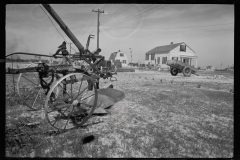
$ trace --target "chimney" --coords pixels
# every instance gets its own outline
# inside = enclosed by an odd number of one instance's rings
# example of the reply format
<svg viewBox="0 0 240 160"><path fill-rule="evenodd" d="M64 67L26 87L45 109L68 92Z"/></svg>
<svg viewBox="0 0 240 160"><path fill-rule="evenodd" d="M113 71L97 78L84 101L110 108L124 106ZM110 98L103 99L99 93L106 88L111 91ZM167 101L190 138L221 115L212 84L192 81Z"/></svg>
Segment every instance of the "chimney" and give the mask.
<svg viewBox="0 0 240 160"><path fill-rule="evenodd" d="M173 44L173 42L169 43L172 44Z"/></svg>

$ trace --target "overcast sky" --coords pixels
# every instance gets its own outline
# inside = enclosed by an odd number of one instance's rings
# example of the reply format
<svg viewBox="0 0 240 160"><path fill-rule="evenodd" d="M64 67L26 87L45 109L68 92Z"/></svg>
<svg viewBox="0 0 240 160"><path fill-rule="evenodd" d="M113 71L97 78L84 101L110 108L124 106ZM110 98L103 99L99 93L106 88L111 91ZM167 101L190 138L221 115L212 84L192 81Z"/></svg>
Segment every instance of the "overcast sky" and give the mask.
<svg viewBox="0 0 240 160"><path fill-rule="evenodd" d="M193 49L198 57L198 66L205 67L208 65L212 65L218 68L225 68L233 65L234 57L234 5L196 4L183 4L179 5L175 4L85 4L51 4L52 7L70 29L84 47L86 46L87 38L89 34L95 35L95 39L91 39L90 46L91 52L97 48L97 13L91 10L103 9L106 14L100 14L100 38L99 46L102 50L101 55L108 59L111 53L119 50L127 52L129 61L130 61L130 48L132 49L132 62L144 62L146 52L158 46L167 45L171 42L175 43L184 42ZM67 42L71 42L69 39L50 15L49 16L59 31L58 32L43 10L47 12L42 5L34 4L12 4L6 6L6 54L19 51L24 52L43 54L55 53L59 45L64 41L63 36ZM72 53L79 50L73 45ZM71 47L67 46L69 51Z"/></svg>

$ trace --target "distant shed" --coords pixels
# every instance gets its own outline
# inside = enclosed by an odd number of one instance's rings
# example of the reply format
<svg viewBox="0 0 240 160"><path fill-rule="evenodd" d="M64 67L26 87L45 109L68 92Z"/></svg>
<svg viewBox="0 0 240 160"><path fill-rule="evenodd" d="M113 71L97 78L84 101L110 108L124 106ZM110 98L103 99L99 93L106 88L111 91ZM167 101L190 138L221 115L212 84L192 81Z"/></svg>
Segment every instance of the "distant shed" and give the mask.
<svg viewBox="0 0 240 160"><path fill-rule="evenodd" d="M128 61L127 54L125 52L118 50L120 51L111 53L110 58L109 56L109 60L113 63L112 64L116 63L116 61L120 61L122 65L122 67L127 67L129 62Z"/></svg>

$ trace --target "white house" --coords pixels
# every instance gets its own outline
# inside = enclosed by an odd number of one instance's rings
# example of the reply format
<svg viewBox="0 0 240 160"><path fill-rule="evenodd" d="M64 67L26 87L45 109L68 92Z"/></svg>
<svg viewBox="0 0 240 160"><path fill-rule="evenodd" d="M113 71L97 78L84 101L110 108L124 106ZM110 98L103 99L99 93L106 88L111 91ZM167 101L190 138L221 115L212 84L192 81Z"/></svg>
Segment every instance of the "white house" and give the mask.
<svg viewBox="0 0 240 160"><path fill-rule="evenodd" d="M118 60L122 63L122 67L127 67L128 63L129 63L128 61L127 54L125 52L118 50L120 51L111 53L110 57L109 58L109 59L113 65L115 61Z"/></svg>
<svg viewBox="0 0 240 160"><path fill-rule="evenodd" d="M156 47L145 53L145 65L149 65L148 64L155 66L160 66L160 68L169 68L169 66L165 64L167 60L171 60L176 59L188 64L197 68L197 58L196 54L188 45L183 42L179 43L175 43L175 45L172 41L169 45L160 46Z"/></svg>

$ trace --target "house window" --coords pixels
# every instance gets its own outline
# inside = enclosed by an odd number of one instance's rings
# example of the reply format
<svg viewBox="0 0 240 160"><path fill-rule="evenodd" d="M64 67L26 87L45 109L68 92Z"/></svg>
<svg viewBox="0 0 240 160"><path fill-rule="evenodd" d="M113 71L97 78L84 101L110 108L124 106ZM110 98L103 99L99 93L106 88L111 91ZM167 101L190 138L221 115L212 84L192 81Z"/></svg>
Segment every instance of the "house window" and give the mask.
<svg viewBox="0 0 240 160"><path fill-rule="evenodd" d="M120 57L124 57L124 53L120 53Z"/></svg>
<svg viewBox="0 0 240 160"><path fill-rule="evenodd" d="M162 60L162 64L166 64L167 58L168 57L163 57Z"/></svg>
<svg viewBox="0 0 240 160"><path fill-rule="evenodd" d="M123 64L126 64L126 60L123 60Z"/></svg>
<svg viewBox="0 0 240 160"><path fill-rule="evenodd" d="M149 54L146 54L146 59L144 60L149 60Z"/></svg>
<svg viewBox="0 0 240 160"><path fill-rule="evenodd" d="M157 63L160 64L160 57L157 57Z"/></svg>
<svg viewBox="0 0 240 160"><path fill-rule="evenodd" d="M180 51L186 52L186 45L180 45Z"/></svg>
<svg viewBox="0 0 240 160"><path fill-rule="evenodd" d="M178 60L178 57L172 57L172 60Z"/></svg>
<svg viewBox="0 0 240 160"><path fill-rule="evenodd" d="M151 60L154 60L155 58L155 54L151 54Z"/></svg>

